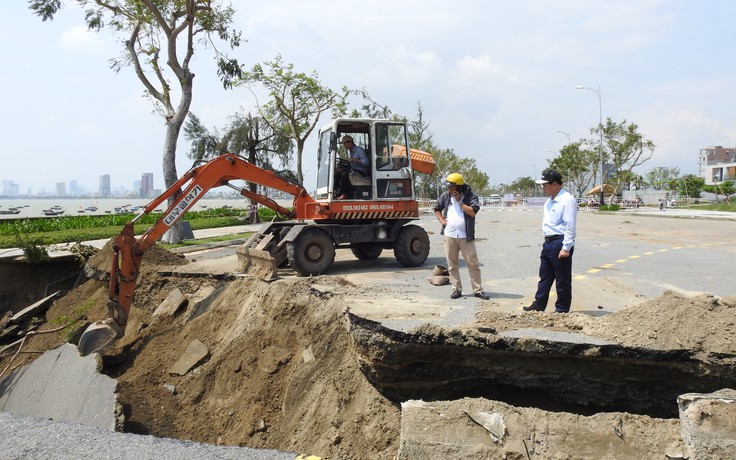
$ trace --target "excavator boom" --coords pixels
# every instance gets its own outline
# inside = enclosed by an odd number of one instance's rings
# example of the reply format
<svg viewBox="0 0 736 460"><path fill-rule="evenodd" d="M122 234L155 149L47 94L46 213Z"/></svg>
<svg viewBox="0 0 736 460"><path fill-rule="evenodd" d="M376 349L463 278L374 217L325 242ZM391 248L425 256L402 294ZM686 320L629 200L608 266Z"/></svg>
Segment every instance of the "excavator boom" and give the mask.
<svg viewBox="0 0 736 460"><path fill-rule="evenodd" d="M238 191L243 195L275 210L284 216L293 217L294 212L282 207L269 198L229 184L230 180L244 180L262 185L294 195L294 209L304 209L314 201L306 192L303 187L282 178L272 172L258 167L233 154L224 154L200 166L192 168L162 194L146 205L140 213L125 225L121 233L116 237L112 246L113 252L109 283L108 300L109 319L92 325L82 335L78 347L83 356L92 352L100 352L109 347L116 338L123 333L130 310L143 256L146 251L211 189L220 186L228 186ZM157 221L139 238L135 238L134 223L144 215L153 212L158 206L173 196L172 202Z"/></svg>

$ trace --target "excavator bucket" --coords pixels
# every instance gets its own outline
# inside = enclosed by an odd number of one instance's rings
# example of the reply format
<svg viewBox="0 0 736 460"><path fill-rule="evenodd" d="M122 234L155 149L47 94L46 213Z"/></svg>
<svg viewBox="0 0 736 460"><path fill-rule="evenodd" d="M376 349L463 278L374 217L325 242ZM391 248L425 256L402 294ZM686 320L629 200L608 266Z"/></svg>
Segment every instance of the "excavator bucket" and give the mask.
<svg viewBox="0 0 736 460"><path fill-rule="evenodd" d="M102 353L112 347L116 339L122 335L122 331L114 319L109 318L105 320L97 321L89 326L82 335L77 346L79 352L82 357L93 353Z"/></svg>
<svg viewBox="0 0 736 460"><path fill-rule="evenodd" d="M281 257L272 255L267 248L273 238L273 234L265 234L258 232L250 237L242 246L237 249L238 261L238 271L258 278L266 281L270 281L277 278L278 268L285 260L285 251L280 252Z"/></svg>

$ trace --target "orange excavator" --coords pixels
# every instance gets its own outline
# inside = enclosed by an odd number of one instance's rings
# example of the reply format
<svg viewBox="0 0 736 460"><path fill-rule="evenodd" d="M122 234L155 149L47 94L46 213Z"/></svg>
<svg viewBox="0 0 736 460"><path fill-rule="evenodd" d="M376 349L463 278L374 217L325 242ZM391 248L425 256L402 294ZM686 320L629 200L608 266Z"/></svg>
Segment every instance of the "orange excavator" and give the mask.
<svg viewBox="0 0 736 460"><path fill-rule="evenodd" d="M419 218L419 210L413 188L415 173L433 174L435 164L431 154L410 147L405 123L377 119L339 118L319 130L317 181L314 196L310 196L302 186L284 179L233 154L222 155L191 169L129 222L114 240L109 286L108 319L94 323L81 336L78 347L82 355L106 350L124 333L144 253L201 198L211 189L222 186L230 187L246 197L274 210L289 220L266 223L238 250L238 270L263 279L272 279L277 276L278 268L289 264L299 276L319 275L327 272L334 260L336 249L350 249L359 260L374 260L386 249L392 249L395 258L402 266L413 267L423 265L429 253L429 238L423 227L409 223ZM340 152L337 140L349 135L355 144L366 151L368 175L350 172L349 152ZM230 184L235 180L242 180L293 195L293 206L288 210L267 196ZM176 197L158 220L139 238L135 238L134 223L175 195ZM343 179L349 177L350 185L346 191Z"/></svg>

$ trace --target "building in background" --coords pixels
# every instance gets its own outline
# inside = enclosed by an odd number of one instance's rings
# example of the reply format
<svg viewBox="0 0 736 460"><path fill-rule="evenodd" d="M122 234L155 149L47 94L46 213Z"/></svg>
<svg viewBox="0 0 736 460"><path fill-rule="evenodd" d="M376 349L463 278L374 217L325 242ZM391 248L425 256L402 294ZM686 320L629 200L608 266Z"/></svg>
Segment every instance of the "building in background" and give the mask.
<svg viewBox="0 0 736 460"><path fill-rule="evenodd" d="M64 197L67 196L66 187L66 183L64 182L59 182L55 184L56 190L56 196L60 197Z"/></svg>
<svg viewBox="0 0 736 460"><path fill-rule="evenodd" d="M146 198L152 196L153 190L154 190L153 183L153 173L144 173L141 178L140 191L140 196Z"/></svg>
<svg viewBox="0 0 736 460"><path fill-rule="evenodd" d="M726 181L736 181L736 148L725 148L721 146L712 146L700 150L699 159L699 167L698 172L700 177L704 178L706 185L712 185Z"/></svg>
<svg viewBox="0 0 736 460"><path fill-rule="evenodd" d="M111 193L110 176L109 174L104 174L99 177L98 190L98 195L103 198L110 197Z"/></svg>
<svg viewBox="0 0 736 460"><path fill-rule="evenodd" d="M19 190L19 184L18 184L11 180L3 180L2 185L2 195L8 197L16 197L20 195Z"/></svg>

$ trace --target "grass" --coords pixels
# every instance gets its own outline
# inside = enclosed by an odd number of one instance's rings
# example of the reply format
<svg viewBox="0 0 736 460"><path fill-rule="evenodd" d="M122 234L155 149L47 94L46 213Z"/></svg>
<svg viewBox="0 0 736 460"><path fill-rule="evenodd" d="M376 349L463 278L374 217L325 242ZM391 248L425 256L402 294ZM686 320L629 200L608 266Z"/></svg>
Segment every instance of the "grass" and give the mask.
<svg viewBox="0 0 736 460"><path fill-rule="evenodd" d="M729 201L729 202L722 201L717 203L700 204L696 202L690 205L690 209L708 210L717 211L732 212L736 212L736 202Z"/></svg>
<svg viewBox="0 0 736 460"><path fill-rule="evenodd" d="M76 243L93 240L108 239L119 234L126 223L134 217L131 213L121 215L85 216L63 216L52 218L9 220L0 220L0 249L19 247L19 242L32 242L34 246L45 246L63 243ZM234 226L246 224L244 212L236 209L221 208L187 213L184 220L188 221L193 230ZM146 214L135 225L135 235L142 235L160 218L160 214ZM260 221L271 221L276 213L267 208L259 208ZM244 237L240 234L220 237L214 241L222 241ZM183 241L182 246L197 244L203 241L197 239L198 243ZM180 247L175 244L170 247Z"/></svg>

